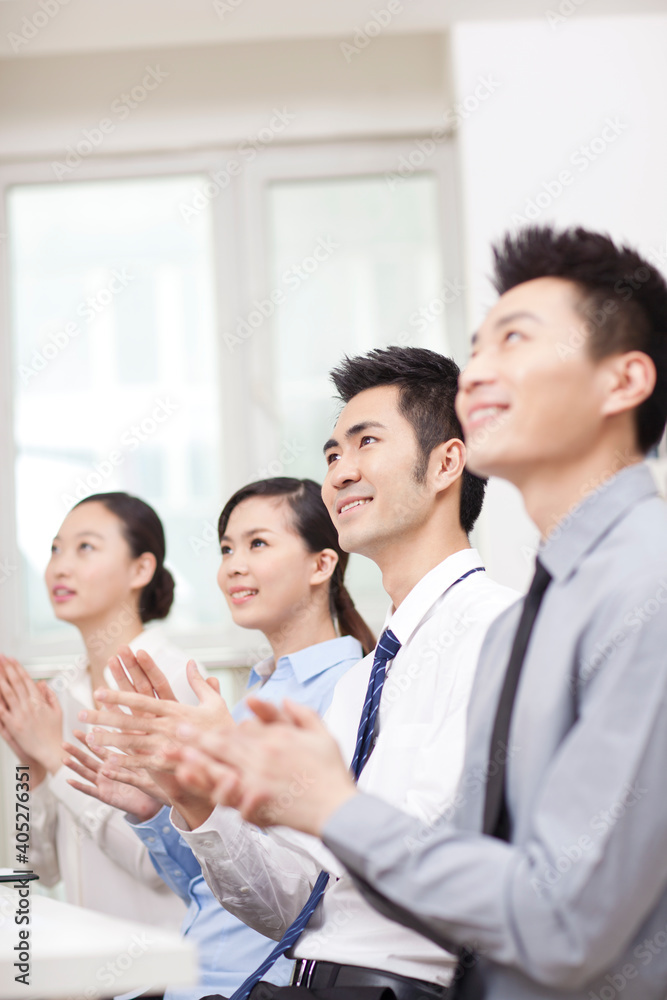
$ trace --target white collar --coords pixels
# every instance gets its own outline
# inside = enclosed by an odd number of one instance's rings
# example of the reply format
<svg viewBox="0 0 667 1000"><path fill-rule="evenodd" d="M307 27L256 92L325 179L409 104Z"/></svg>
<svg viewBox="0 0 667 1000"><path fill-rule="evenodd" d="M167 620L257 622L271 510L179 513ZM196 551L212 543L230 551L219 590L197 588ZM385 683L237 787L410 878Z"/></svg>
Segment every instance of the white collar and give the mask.
<svg viewBox="0 0 667 1000"><path fill-rule="evenodd" d="M382 631L389 627L401 644L405 645L441 596L464 574L484 564L475 548L467 548L452 554L431 570L415 585L395 611L393 606L389 609Z"/></svg>

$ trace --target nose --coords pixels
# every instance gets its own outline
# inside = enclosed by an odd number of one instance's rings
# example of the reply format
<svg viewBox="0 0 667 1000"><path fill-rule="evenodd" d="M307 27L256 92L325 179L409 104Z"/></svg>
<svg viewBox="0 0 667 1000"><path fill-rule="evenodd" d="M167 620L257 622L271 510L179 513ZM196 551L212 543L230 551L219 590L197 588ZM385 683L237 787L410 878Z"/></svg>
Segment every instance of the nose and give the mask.
<svg viewBox="0 0 667 1000"><path fill-rule="evenodd" d="M356 462L355 457L356 453L351 450L347 450L342 452L339 458L330 465L327 475L327 480L335 490L339 490L352 483L356 483L362 478Z"/></svg>
<svg viewBox="0 0 667 1000"><path fill-rule="evenodd" d="M459 394L468 393L478 386L491 383L495 378L490 356L488 351L479 351L470 358L466 366L460 373L458 383L458 388Z"/></svg>
<svg viewBox="0 0 667 1000"><path fill-rule="evenodd" d="M246 559L242 552L234 551L224 557L222 567L228 578L238 575L245 575L248 571Z"/></svg>

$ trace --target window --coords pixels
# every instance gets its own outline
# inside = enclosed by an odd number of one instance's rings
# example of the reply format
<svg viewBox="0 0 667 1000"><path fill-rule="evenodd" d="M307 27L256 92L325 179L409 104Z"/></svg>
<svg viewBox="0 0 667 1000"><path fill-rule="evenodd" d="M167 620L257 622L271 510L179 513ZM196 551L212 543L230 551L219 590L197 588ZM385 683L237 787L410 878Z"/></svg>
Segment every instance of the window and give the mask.
<svg viewBox="0 0 667 1000"><path fill-rule="evenodd" d="M177 598L168 622L177 639L208 662L237 663L259 654L258 637L233 626L214 581L219 558L215 527L222 504L232 491L252 479L275 475L309 476L321 482L325 470L321 450L337 414L327 372L341 357L394 343L424 346L456 354L463 303L459 275L450 147L443 143L426 171L396 180L396 164L413 146L408 142L319 144L270 149L222 186L210 181L225 174L226 152L86 163L79 178L60 184L44 183L48 172L36 163L27 171L32 183L15 184L19 169L5 169L9 257L8 284L12 354L5 381L13 399L12 427L5 428L2 450L15 474L5 484L6 511L14 509L17 549L11 524L3 526L0 555L9 555L2 626L8 646L29 661L78 649L74 630L54 621L42 579L52 536L67 510L82 496L119 488L136 493L155 506L167 530L168 564L177 579ZM374 565L353 557L348 579L359 608L377 629L387 604Z"/></svg>

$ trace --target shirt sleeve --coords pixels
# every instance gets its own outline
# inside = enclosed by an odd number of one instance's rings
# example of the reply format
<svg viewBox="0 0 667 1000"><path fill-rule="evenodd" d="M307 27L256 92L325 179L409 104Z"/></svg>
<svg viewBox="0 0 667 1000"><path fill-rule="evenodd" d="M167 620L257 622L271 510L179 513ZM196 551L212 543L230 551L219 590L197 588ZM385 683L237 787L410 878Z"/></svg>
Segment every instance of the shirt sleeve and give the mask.
<svg viewBox="0 0 667 1000"><path fill-rule="evenodd" d="M322 838L355 878L363 894L380 912L417 930L448 949L469 945L495 963L520 969L539 983L563 989L578 989L611 965L661 898L667 879L667 797L664 793L664 769L667 756L667 615L661 606L656 614L656 580L626 581L625 594L606 602L600 637L619 634L619 623L625 623L622 640L608 646L603 663L581 691L579 717L555 751L530 812L529 834L518 846L458 827L445 817L430 827L370 795L360 795L344 805L328 822ZM461 784L457 798L466 797Z"/></svg>
<svg viewBox="0 0 667 1000"><path fill-rule="evenodd" d="M47 776L30 794L30 864L39 875L41 883L48 887L54 886L60 879L60 873L56 840L57 828L57 805L55 797L49 787L49 778Z"/></svg>
<svg viewBox="0 0 667 1000"><path fill-rule="evenodd" d="M111 860L141 883L154 889L163 889L163 883L152 864L147 850L135 836L119 810L100 802L73 788L68 784L65 775L68 769L63 766L48 779L49 789L55 800L65 807L73 824L75 836L89 837Z"/></svg>
<svg viewBox="0 0 667 1000"><path fill-rule="evenodd" d="M167 886L181 898L188 906L191 901L190 886L192 879L201 875L201 868L191 849L169 821L169 808L165 805L153 818L137 824L129 815L125 816L130 828L143 844L149 853L150 859L155 869Z"/></svg>
<svg viewBox="0 0 667 1000"><path fill-rule="evenodd" d="M322 866L300 843L288 844L289 831L274 836L271 832L267 834L242 820L234 810L217 807L206 822L193 831L189 831L184 820L172 809L172 822L194 853L201 866L201 870L212 892L225 908L249 926L270 938L278 940L300 912L308 898Z"/></svg>

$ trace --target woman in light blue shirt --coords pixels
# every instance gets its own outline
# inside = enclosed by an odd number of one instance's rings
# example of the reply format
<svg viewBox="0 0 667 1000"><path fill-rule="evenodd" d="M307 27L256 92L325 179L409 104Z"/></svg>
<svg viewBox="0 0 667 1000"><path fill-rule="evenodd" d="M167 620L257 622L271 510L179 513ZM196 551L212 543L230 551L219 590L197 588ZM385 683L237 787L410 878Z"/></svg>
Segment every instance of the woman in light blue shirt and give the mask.
<svg viewBox="0 0 667 1000"><path fill-rule="evenodd" d="M281 477L255 482L234 493L223 509L218 525L222 559L217 578L236 624L264 633L272 653L252 669L248 685L256 696L280 704L286 696L324 714L339 678L375 645L374 637L355 608L343 582L348 555L341 550L335 530L320 495L320 488L314 481ZM171 823L166 805L145 821L131 826L149 850L153 864L163 879L189 906L182 932L199 947L201 981L196 989L166 991L165 1000L196 1000L210 994L231 995L276 944L243 924L221 907L205 883L198 863ZM288 984L293 963L283 958L272 969L272 982L282 985ZM236 722L251 714L243 701L232 712Z"/></svg>

